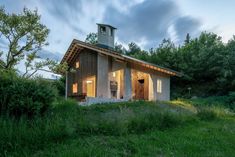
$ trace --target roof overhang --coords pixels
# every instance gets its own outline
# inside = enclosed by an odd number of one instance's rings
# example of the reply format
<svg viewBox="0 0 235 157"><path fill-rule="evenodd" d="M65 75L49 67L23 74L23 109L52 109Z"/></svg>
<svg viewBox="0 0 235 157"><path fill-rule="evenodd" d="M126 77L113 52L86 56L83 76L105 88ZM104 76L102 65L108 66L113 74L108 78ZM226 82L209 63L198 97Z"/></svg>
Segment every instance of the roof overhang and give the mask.
<svg viewBox="0 0 235 157"><path fill-rule="evenodd" d="M149 68L165 74L172 76L176 76L181 77L182 75L182 73L175 71L171 69L167 68L157 65L140 60L129 56L118 53L115 51L98 47L99 46L92 45L78 40L74 39L70 45L64 56L61 61L61 63L67 62L68 64L70 63L76 58L77 54L81 52L81 50L85 49L89 49L97 52L101 54L107 55L119 60L128 62L138 64L147 68Z"/></svg>

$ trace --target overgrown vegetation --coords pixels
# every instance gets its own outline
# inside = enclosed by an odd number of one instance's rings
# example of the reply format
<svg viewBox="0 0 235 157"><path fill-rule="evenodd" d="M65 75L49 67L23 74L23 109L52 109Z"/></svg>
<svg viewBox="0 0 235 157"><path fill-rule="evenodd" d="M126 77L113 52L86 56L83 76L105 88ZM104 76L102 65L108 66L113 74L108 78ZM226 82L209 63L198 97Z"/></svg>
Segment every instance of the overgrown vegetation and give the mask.
<svg viewBox="0 0 235 157"><path fill-rule="evenodd" d="M46 40L49 33L49 29L44 25L40 22L40 16L36 10L32 11L26 8L24 8L22 12L17 14L14 13L10 14L5 11L4 7L0 6L0 39L5 45L1 48L0 53L0 69L9 70L14 70L20 73L23 77L28 78L32 77L39 71L44 71L58 73L63 73L67 68L67 63L60 64L56 61L49 58L44 59L38 54L42 49L49 44ZM18 69L20 63L26 67Z"/></svg>
<svg viewBox="0 0 235 157"><path fill-rule="evenodd" d="M18 118L22 116L32 117L44 114L48 109L57 96L57 92L55 88L51 85L53 84L49 82L40 78L28 79L23 78L18 76L13 72L9 71L5 72L0 72L0 116L5 115L16 117Z"/></svg>
<svg viewBox="0 0 235 157"><path fill-rule="evenodd" d="M234 111L235 109L235 93L233 92L232 91L229 95L219 96L213 96L205 98L198 98L190 99L186 100L182 99L183 100L193 104L195 106L205 106L212 107L210 106L220 107L224 107L226 108Z"/></svg>
<svg viewBox="0 0 235 157"><path fill-rule="evenodd" d="M168 155L180 156L182 155L193 156L192 153L197 156L204 153L216 154L218 150L222 156L226 156L230 153L234 153L233 147L235 139L235 126L230 124L234 123L235 118L232 111L223 112L225 108L218 109L225 114L221 116L210 106L203 108L203 104L199 107L193 105L187 101L179 100L171 102L130 102L113 104L95 105L89 107L77 106L77 102L73 100L61 100L54 103L52 109L44 116L29 120L23 117L18 120L4 117L0 118L0 151L3 156L70 156L74 155L89 156L108 156L112 154L112 156L130 156L134 155L145 156L150 156L157 152L163 156ZM204 149L209 143L214 146L209 149ZM226 149L222 146L227 142ZM175 144L181 145L181 147L175 147ZM140 143L144 142L145 147ZM207 134L208 130L211 133Z"/></svg>

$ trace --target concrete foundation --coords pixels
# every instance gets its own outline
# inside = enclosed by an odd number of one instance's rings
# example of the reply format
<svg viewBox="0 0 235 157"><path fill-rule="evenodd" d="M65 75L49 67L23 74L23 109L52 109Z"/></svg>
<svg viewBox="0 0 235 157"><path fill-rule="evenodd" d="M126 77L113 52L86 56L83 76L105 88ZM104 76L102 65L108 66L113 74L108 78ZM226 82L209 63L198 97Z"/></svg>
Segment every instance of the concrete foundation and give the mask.
<svg viewBox="0 0 235 157"><path fill-rule="evenodd" d="M125 102L129 100L125 99L118 99L104 98L100 98L96 97L98 98L90 97L86 97L86 101L84 102L80 102L79 105L86 106L88 106L94 104L108 103L121 102Z"/></svg>

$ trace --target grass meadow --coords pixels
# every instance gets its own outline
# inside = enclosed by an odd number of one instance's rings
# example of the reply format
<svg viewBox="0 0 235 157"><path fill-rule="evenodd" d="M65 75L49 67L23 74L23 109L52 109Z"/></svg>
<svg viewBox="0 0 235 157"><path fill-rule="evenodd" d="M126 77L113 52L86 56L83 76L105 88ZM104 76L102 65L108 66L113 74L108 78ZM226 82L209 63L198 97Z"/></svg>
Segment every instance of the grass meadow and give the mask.
<svg viewBox="0 0 235 157"><path fill-rule="evenodd" d="M49 112L44 117L36 117L30 120L26 118L14 119L7 117L0 117L0 156L17 156L21 157L25 156L36 157L54 156L58 157L79 156L89 157L118 156L204 156L202 157L211 156L215 157L224 156L235 156L235 121L234 110L223 104L222 101L213 105L213 99L196 99L194 100L176 100L168 102L149 102L141 101L120 103L108 104L99 104L86 107L84 106L78 106L76 102L72 100L63 100L55 102Z"/></svg>

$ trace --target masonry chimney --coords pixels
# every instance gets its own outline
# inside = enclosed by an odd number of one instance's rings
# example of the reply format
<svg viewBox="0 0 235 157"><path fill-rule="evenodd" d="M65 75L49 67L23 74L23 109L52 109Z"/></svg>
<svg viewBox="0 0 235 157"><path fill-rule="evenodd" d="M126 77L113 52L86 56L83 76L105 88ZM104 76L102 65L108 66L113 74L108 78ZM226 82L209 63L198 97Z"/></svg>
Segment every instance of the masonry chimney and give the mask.
<svg viewBox="0 0 235 157"><path fill-rule="evenodd" d="M104 24L97 24L98 26L98 46L103 47L101 48L114 49L114 44L115 34L115 30L116 28L110 25Z"/></svg>

